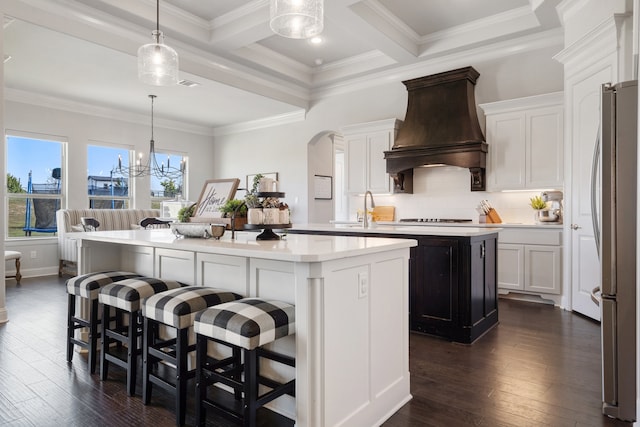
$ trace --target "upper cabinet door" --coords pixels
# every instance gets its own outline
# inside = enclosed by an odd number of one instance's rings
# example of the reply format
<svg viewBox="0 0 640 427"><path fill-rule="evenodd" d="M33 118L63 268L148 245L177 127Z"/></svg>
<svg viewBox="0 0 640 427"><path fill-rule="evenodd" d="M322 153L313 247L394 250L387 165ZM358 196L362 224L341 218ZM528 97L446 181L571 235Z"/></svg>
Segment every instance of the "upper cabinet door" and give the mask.
<svg viewBox="0 0 640 427"><path fill-rule="evenodd" d="M488 191L496 191L508 189L525 189L525 120L523 115L519 113L506 113L487 116L486 126L487 140L489 144L488 160L487 187Z"/></svg>
<svg viewBox="0 0 640 427"><path fill-rule="evenodd" d="M555 93L510 100L481 105L486 114L486 131L488 148L487 183L487 191L518 190L563 189L563 93Z"/></svg>
<svg viewBox="0 0 640 427"><path fill-rule="evenodd" d="M384 158L384 152L390 150L392 146L392 141L394 137L393 131L383 131L371 134L367 137L368 147L368 189L374 193L390 193L391 189L390 178L386 171L386 161Z"/></svg>
<svg viewBox="0 0 640 427"><path fill-rule="evenodd" d="M526 169L526 188L557 188L563 185L563 108L558 106L536 109L526 113L527 152L525 157L527 162Z"/></svg>
<svg viewBox="0 0 640 427"><path fill-rule="evenodd" d="M369 190L375 194L390 194L392 190L391 180L386 170L386 162L383 152L391 150L402 121L395 119L387 119L378 121L347 126L342 129L346 149L347 177L347 192L351 194L362 194Z"/></svg>
<svg viewBox="0 0 640 427"><path fill-rule="evenodd" d="M366 176L367 170L366 166L367 158L367 139L365 135L354 135L345 137L347 169L347 193L363 193L366 191L367 181Z"/></svg>

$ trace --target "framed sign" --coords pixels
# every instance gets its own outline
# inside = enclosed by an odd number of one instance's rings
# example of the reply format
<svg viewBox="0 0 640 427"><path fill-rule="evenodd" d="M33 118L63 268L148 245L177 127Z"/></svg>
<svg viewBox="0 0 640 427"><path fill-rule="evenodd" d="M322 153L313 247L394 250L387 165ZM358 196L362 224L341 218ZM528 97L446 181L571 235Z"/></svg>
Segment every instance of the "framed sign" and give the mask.
<svg viewBox="0 0 640 427"><path fill-rule="evenodd" d="M191 220L195 222L202 222L212 218L219 218L223 215L218 209L229 200L234 198L237 189L240 182L238 178L232 179L220 179L206 180L197 203Z"/></svg>
<svg viewBox="0 0 640 427"><path fill-rule="evenodd" d="M314 199L325 200L332 200L332 176L316 175L314 177Z"/></svg>

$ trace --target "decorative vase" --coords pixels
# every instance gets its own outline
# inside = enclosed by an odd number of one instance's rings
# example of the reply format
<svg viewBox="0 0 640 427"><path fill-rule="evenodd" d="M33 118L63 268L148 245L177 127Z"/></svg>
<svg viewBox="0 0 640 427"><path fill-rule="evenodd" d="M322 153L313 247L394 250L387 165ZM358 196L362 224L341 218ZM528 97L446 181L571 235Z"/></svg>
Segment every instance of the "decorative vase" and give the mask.
<svg viewBox="0 0 640 427"><path fill-rule="evenodd" d="M247 214L247 220L248 224L258 225L264 223L264 220L262 208L249 208Z"/></svg>

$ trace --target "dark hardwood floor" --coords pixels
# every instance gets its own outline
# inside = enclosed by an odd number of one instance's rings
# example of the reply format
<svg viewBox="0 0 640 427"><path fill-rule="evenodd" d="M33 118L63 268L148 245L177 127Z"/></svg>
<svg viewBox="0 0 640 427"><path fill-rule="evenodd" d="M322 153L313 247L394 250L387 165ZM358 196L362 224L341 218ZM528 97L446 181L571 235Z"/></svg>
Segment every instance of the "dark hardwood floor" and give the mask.
<svg viewBox="0 0 640 427"><path fill-rule="evenodd" d="M412 400L386 422L384 427L425 426L628 426L632 425L603 417L600 412L600 349L599 324L580 316L545 305L500 300L500 324L474 344L469 346L450 343L440 339L414 334L410 336L410 361ZM174 426L173 398L156 387L150 407L143 405L140 396L128 397L125 390L125 377L120 369L111 368L109 381L100 381L98 375L89 375L85 357L77 353L71 366L65 360L66 293L63 279L54 276L43 278L25 278L18 287L13 280L6 280L7 307L11 321L0 326L0 426ZM210 416L208 426L226 426L232 424ZM188 403L187 425L194 425L193 402ZM263 425L274 425L269 420Z"/></svg>

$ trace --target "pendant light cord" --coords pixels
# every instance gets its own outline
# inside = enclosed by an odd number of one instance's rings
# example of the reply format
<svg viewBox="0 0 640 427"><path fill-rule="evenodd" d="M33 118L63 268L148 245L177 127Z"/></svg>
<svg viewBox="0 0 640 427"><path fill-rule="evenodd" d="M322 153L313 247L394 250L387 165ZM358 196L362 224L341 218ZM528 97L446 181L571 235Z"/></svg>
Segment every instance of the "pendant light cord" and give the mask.
<svg viewBox="0 0 640 427"><path fill-rule="evenodd" d="M157 26L157 30L159 33L159 0L157 0L157 20L156 18Z"/></svg>
<svg viewBox="0 0 640 427"><path fill-rule="evenodd" d="M151 99L151 142L154 142L154 98L157 96L153 95L149 95L149 96Z"/></svg>

